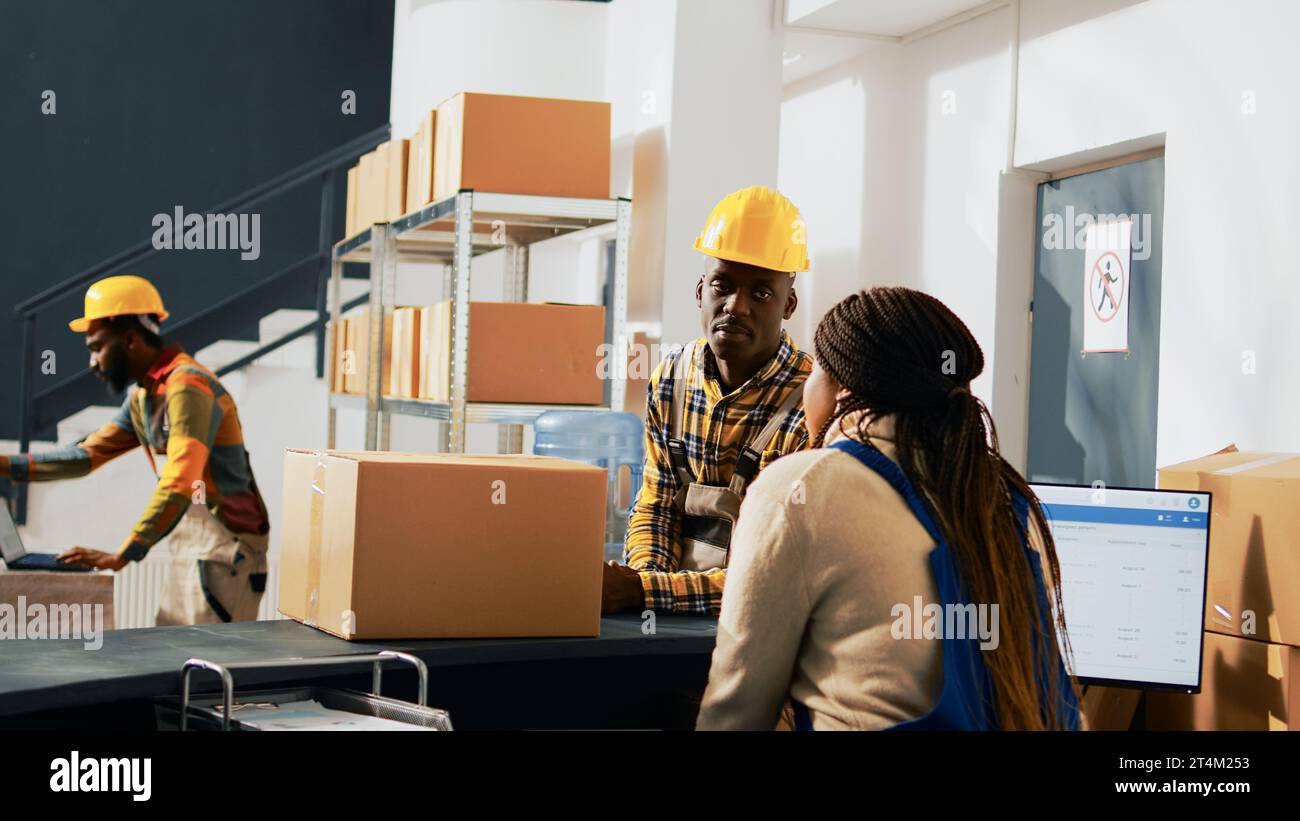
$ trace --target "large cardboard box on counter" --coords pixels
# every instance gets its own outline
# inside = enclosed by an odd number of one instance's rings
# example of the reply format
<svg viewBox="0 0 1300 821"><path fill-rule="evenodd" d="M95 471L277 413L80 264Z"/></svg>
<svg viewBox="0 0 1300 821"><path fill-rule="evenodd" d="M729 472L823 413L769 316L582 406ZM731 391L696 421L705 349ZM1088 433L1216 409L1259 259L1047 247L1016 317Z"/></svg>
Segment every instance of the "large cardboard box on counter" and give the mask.
<svg viewBox="0 0 1300 821"><path fill-rule="evenodd" d="M1300 730L1300 648L1207 632L1204 636L1201 693L1194 695L1160 692L1147 692L1146 727L1150 730Z"/></svg>
<svg viewBox="0 0 1300 821"><path fill-rule="evenodd" d="M518 303L470 302L469 309L469 333L467 401L480 402L597 405L602 403L604 387L599 369L604 333L604 306ZM448 401L451 304L448 300L421 311L422 398Z"/></svg>
<svg viewBox="0 0 1300 821"><path fill-rule="evenodd" d="M441 200L464 188L490 192L605 199L610 196L611 111L609 103L462 92L438 105L435 118L434 199Z"/></svg>
<svg viewBox="0 0 1300 821"><path fill-rule="evenodd" d="M1158 487L1165 489L1208 491L1212 494L1205 623L1206 630L1269 642L1300 646L1300 455L1234 451L1224 452L1159 469Z"/></svg>
<svg viewBox="0 0 1300 821"><path fill-rule="evenodd" d="M279 602L280 613L346 639L371 639L599 635L606 476L602 468L546 457L287 450L285 454Z"/></svg>

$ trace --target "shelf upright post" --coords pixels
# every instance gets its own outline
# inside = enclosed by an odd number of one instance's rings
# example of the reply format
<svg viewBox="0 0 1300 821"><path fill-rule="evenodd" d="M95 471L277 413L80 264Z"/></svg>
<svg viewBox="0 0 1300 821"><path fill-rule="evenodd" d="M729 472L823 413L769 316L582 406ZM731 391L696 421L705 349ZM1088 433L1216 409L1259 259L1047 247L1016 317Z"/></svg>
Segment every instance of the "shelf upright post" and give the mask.
<svg viewBox="0 0 1300 821"><path fill-rule="evenodd" d="M503 301L525 303L528 299L529 246L512 239L507 242ZM498 453L507 454L518 454L523 452L524 436L524 426L517 424L503 424L498 427Z"/></svg>
<svg viewBox="0 0 1300 821"><path fill-rule="evenodd" d="M328 350L332 352L339 350L341 341L336 338L340 330L342 301L341 294L341 285L343 261L331 250L328 300L330 315ZM327 420L327 450L336 448L337 426L337 412L333 401L327 401L328 413ZM333 392L336 383L335 372L339 365L338 357L330 354L326 377L326 386L327 400ZM348 358L355 368L355 355Z"/></svg>
<svg viewBox="0 0 1300 821"><path fill-rule="evenodd" d="M396 263L396 243L387 223L376 223L371 230L369 316L368 320L365 449L371 451L383 448L388 438L388 414L380 411L384 389L382 376L384 333L384 319L387 302L391 302Z"/></svg>
<svg viewBox="0 0 1300 821"><path fill-rule="evenodd" d="M611 333L613 337L610 349L614 356L622 357L624 361L612 362L607 370L610 375L609 408L615 412L622 411L625 407L627 366L626 360L628 339L626 330L628 303L629 252L631 223L631 199L619 198L617 204L614 271L611 292L611 304L608 309L612 311Z"/></svg>
<svg viewBox="0 0 1300 821"><path fill-rule="evenodd" d="M466 396L468 380L468 360L472 242L473 232L473 207L474 194L472 190L461 190L456 197L455 212L453 261L450 292L446 295L451 301L452 326L451 330L450 405L450 416L446 435L448 452L461 453L465 452L466 426Z"/></svg>

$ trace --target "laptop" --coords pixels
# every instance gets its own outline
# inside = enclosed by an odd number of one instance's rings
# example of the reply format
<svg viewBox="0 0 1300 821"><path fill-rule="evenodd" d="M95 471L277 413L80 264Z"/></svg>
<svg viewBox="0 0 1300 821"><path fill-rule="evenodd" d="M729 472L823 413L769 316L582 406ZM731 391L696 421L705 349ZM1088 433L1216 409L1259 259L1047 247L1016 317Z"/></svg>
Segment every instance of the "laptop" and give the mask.
<svg viewBox="0 0 1300 821"><path fill-rule="evenodd" d="M6 566L11 570L27 570L73 572L88 572L94 569L84 565L63 563L57 560L56 554L44 553L28 553L23 545L21 538L10 512L8 504L0 498L0 553Z"/></svg>

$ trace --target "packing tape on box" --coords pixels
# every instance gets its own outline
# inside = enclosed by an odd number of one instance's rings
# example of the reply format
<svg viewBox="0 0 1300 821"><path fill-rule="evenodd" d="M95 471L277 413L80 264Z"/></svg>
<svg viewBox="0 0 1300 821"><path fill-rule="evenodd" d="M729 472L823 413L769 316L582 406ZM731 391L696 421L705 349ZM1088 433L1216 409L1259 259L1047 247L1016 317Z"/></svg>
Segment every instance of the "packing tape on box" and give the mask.
<svg viewBox="0 0 1300 821"><path fill-rule="evenodd" d="M1214 475L1227 476L1248 471L1256 468L1291 460L1300 455L1293 453L1285 453L1283 454L1276 454L1263 458L1235 465L1215 471L1213 471Z"/></svg>
<svg viewBox="0 0 1300 821"><path fill-rule="evenodd" d="M308 625L316 626L319 613L319 592L321 572L321 556L323 540L323 526L326 465L323 452L315 452L316 461L312 475L309 528L307 601L305 605L305 620Z"/></svg>

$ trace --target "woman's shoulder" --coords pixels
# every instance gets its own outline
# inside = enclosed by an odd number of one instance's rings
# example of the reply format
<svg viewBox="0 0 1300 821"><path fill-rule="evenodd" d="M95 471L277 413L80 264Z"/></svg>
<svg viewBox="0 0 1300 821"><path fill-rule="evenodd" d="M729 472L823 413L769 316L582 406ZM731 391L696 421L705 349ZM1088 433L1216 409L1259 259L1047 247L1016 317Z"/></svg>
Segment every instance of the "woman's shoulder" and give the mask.
<svg viewBox="0 0 1300 821"><path fill-rule="evenodd" d="M880 493L893 492L889 483L873 470L867 468L851 455L834 447L823 447L789 454L778 458L761 471L746 495L752 495L783 503L795 500L800 504L809 499L808 492L823 489L843 491L847 482L855 493Z"/></svg>

